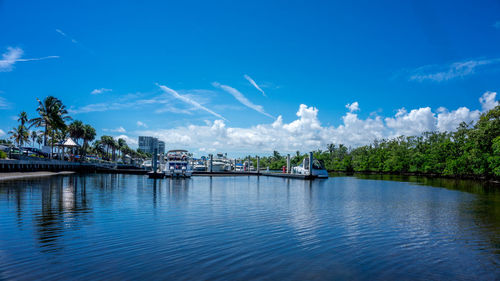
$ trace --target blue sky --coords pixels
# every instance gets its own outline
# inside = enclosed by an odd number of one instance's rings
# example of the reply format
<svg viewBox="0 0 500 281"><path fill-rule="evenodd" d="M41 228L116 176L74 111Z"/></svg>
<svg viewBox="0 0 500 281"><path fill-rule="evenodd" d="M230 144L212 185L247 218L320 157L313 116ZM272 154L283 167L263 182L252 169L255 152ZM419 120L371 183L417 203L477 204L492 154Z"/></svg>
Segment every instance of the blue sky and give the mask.
<svg viewBox="0 0 500 281"><path fill-rule="evenodd" d="M126 137L133 146L139 134L153 134L167 141L167 147L186 147L200 153L224 150L237 154L246 152L267 153L275 149L290 151L323 148L328 142L340 142L355 146L380 138L401 134L417 134L424 130L447 130L460 121L474 120L480 112L496 104L496 93L500 87L500 3L496 1L355 1L250 1L49 1L0 1L0 73L0 133L5 133L17 123L12 117L24 110L34 117L37 98L53 95L61 99L71 111L73 118L92 124L99 133ZM192 130L209 131L213 133L196 132Z"/></svg>

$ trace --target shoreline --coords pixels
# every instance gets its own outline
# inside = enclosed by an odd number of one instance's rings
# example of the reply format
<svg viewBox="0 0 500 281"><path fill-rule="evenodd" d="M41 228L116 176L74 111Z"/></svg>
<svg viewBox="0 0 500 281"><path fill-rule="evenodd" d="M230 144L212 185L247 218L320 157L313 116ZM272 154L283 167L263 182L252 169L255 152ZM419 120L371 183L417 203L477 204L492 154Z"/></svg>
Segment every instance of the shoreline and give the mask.
<svg viewBox="0 0 500 281"><path fill-rule="evenodd" d="M351 172L331 170L327 170L328 173L337 174L342 174L350 176L359 175L369 175L376 176L374 175L387 176L399 176L408 177L413 176L420 177L424 177L436 179L464 180L469 180L476 181L487 182L495 184L500 184L500 178L494 177L490 178L482 176L467 175L467 176L464 175L460 176L446 175L434 173L424 173L406 172L402 173L392 172L387 172L365 171L351 171Z"/></svg>
<svg viewBox="0 0 500 281"><path fill-rule="evenodd" d="M12 172L0 173L0 181L23 179L41 177L45 177L59 175L67 175L77 173L73 171L49 172L51 171L38 171L36 172Z"/></svg>

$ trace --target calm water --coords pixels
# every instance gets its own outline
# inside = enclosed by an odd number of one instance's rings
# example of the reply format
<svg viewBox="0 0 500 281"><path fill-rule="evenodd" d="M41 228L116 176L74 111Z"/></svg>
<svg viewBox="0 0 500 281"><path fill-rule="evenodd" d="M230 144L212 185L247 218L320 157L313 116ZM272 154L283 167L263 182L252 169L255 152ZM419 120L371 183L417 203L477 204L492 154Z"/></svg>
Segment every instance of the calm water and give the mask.
<svg viewBox="0 0 500 281"><path fill-rule="evenodd" d="M497 188L488 188L472 182L385 177L338 177L312 182L263 177L196 177L186 180L149 180L143 176L127 175L88 175L84 176L63 176L16 181L0 182L0 280L54 280L58 279L101 280L155 279L168 280L200 280L211 279L362 280L465 279L498 280L500 276L500 194Z"/></svg>

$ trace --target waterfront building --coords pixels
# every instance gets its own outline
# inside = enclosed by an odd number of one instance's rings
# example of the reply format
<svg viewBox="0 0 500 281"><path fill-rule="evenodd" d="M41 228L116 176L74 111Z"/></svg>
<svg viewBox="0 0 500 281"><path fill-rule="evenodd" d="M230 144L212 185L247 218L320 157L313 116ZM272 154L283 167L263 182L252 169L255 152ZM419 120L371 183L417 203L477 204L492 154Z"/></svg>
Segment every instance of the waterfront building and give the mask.
<svg viewBox="0 0 500 281"><path fill-rule="evenodd" d="M139 146L138 148L142 151L146 153L153 153L154 149L159 149L159 142L157 138L149 136L139 136ZM163 152L164 150L164 142L163 144Z"/></svg>
<svg viewBox="0 0 500 281"><path fill-rule="evenodd" d="M158 153L161 154L165 154L165 142L163 141L158 141Z"/></svg>

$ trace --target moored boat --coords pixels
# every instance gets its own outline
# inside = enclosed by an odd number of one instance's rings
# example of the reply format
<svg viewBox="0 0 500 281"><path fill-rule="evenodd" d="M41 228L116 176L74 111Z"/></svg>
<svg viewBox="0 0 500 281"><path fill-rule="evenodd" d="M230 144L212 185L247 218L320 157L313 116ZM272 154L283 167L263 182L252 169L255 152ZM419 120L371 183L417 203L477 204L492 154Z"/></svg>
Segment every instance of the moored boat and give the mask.
<svg viewBox="0 0 500 281"><path fill-rule="evenodd" d="M177 177L189 177L192 175L193 169L190 163L190 158L189 154L187 150L169 150L166 155L166 162L164 170L166 176Z"/></svg>
<svg viewBox="0 0 500 281"><path fill-rule="evenodd" d="M312 172L309 171L309 158L305 157L303 161L299 166L293 167L292 172L294 174L307 175L311 175L320 178L328 178L328 173L324 166L322 162L316 159L313 159L312 166Z"/></svg>

